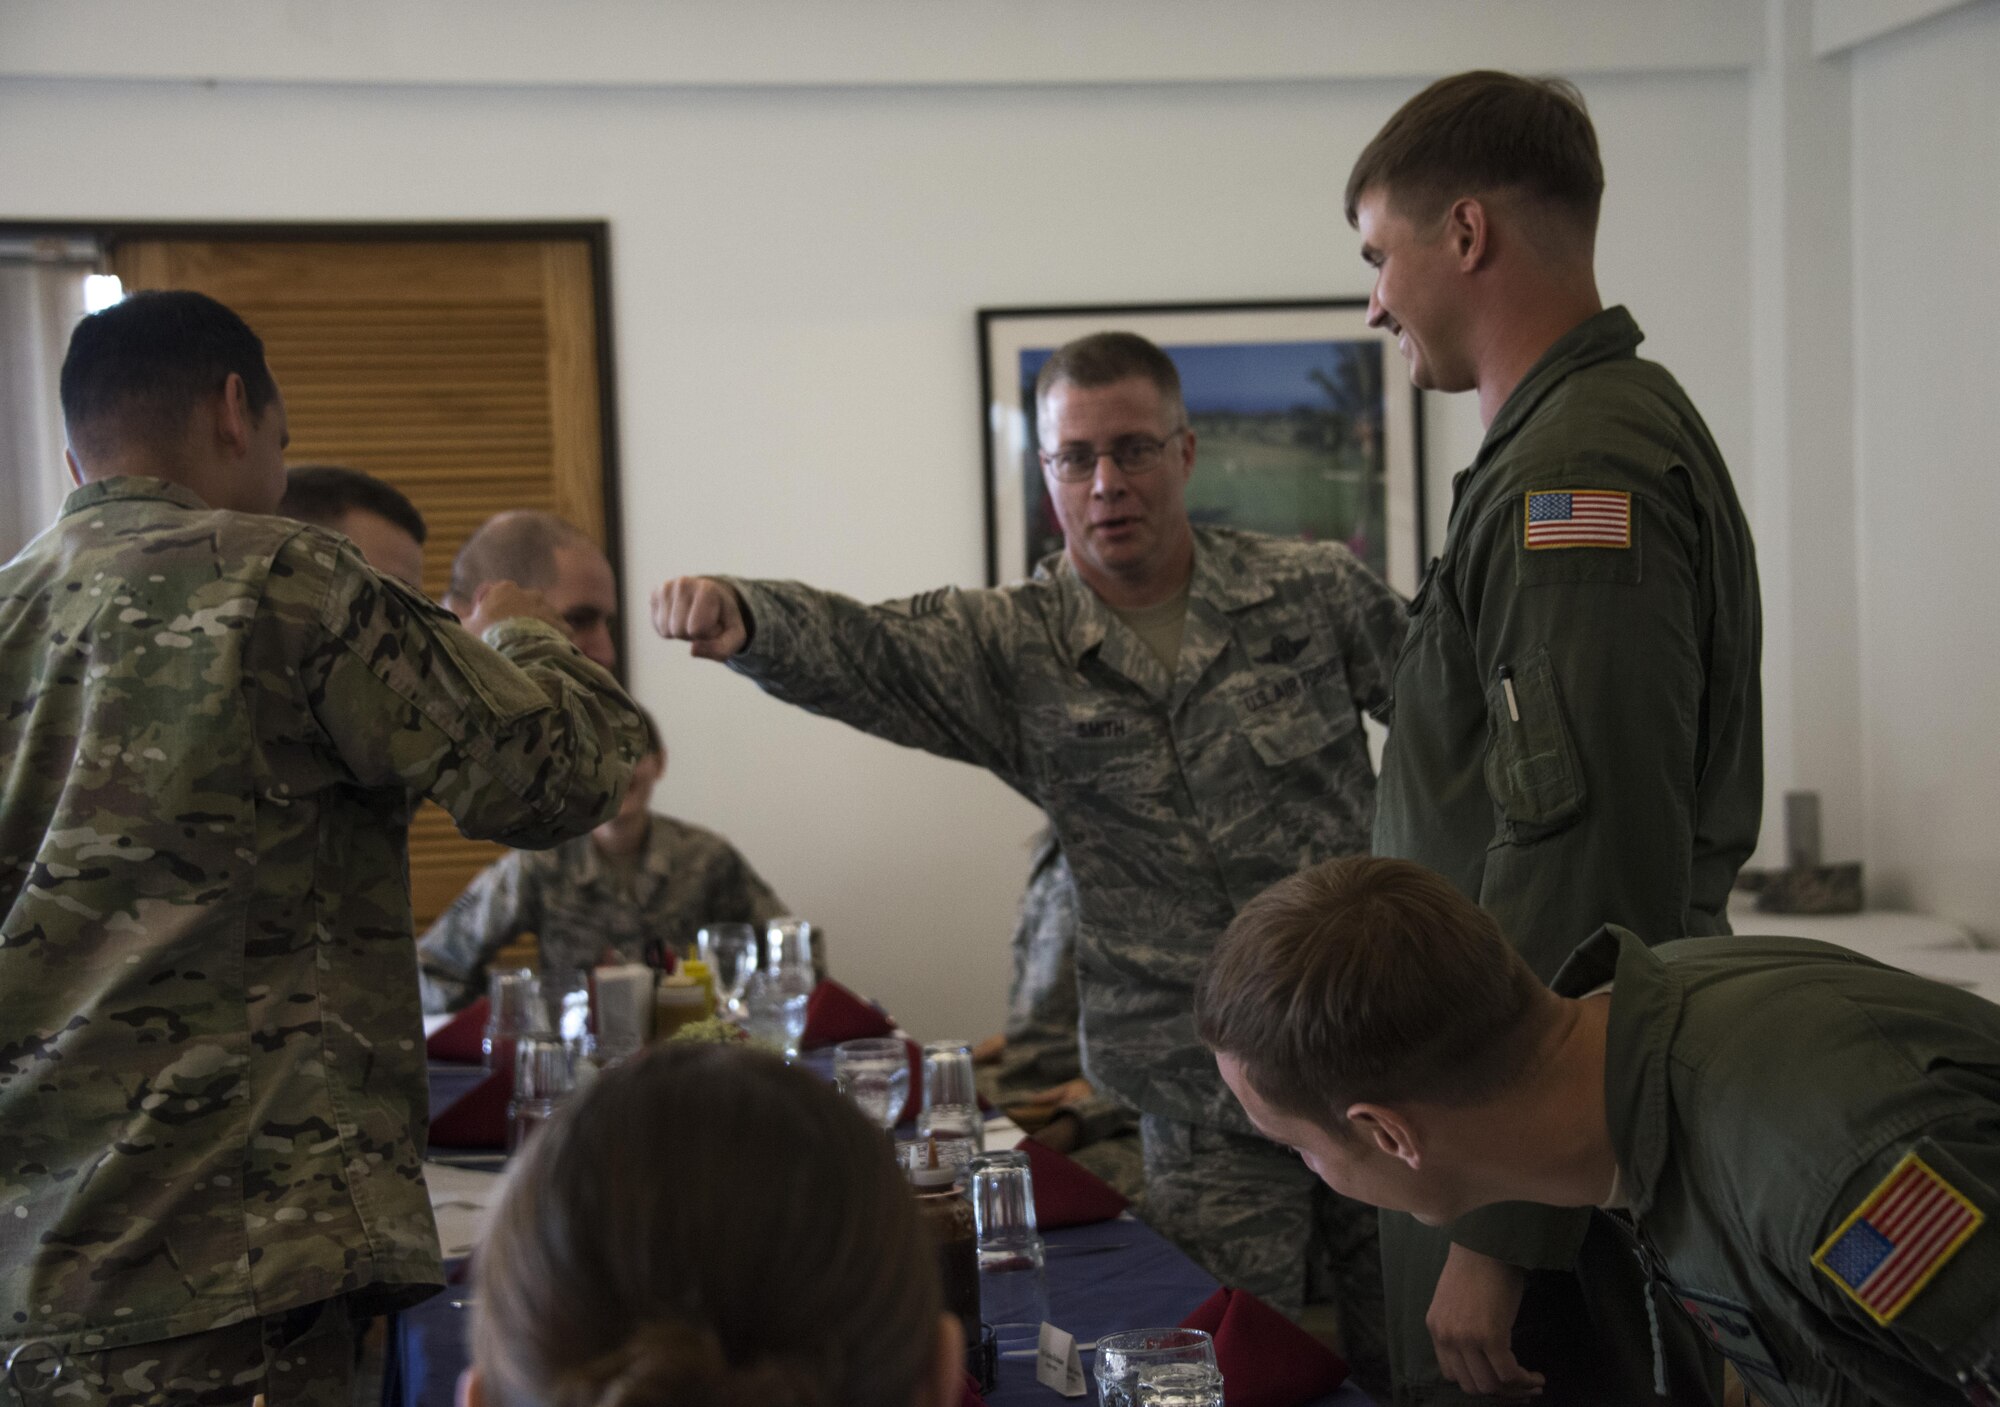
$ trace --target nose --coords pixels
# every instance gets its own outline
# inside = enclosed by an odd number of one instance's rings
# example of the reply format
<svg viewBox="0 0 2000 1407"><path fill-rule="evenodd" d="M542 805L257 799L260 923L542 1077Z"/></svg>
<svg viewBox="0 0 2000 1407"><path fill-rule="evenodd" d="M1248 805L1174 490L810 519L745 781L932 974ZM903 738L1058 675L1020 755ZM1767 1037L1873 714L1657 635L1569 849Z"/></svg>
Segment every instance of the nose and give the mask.
<svg viewBox="0 0 2000 1407"><path fill-rule="evenodd" d="M1388 315L1380 300L1379 294L1380 280L1378 276L1370 292L1367 311L1366 322L1369 327L1380 327L1386 322Z"/></svg>
<svg viewBox="0 0 2000 1407"><path fill-rule="evenodd" d="M617 658L613 635L608 622L600 622L573 636L573 641L584 656L609 671L615 671Z"/></svg>
<svg viewBox="0 0 2000 1407"><path fill-rule="evenodd" d="M1111 450L1107 448L1098 451L1092 481L1092 497L1106 498L1118 496L1128 491L1127 475L1119 466Z"/></svg>

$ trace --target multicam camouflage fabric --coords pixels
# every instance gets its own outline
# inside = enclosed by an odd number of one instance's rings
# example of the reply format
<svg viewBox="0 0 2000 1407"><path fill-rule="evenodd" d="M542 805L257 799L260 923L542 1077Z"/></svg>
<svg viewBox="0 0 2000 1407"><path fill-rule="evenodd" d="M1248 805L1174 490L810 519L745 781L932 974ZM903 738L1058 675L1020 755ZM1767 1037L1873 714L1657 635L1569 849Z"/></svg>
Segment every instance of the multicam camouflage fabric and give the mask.
<svg viewBox="0 0 2000 1407"><path fill-rule="evenodd" d="M427 601L371 572L344 539L286 520L211 511L178 486L136 477L91 484L72 495L59 522L0 571L0 1053L0 1352L32 1339L80 1352L187 1334L347 1294L358 1312L418 1297L439 1279L436 1237L420 1171L426 1094L407 885L406 826L413 792L435 797L468 833L528 845L553 844L606 818L646 740L629 699L549 625L522 620L494 627L489 650Z"/></svg>
<svg viewBox="0 0 2000 1407"><path fill-rule="evenodd" d="M1404 621L1403 603L1340 545L1293 543L1229 530L1199 529L1180 664L1172 677L1060 557L1049 559L1029 582L992 590L946 590L874 607L792 583L735 581L755 629L750 645L730 663L772 694L887 739L985 767L1048 811L1074 873L1081 909L1077 956L1085 1065L1093 1082L1145 1113L1250 1132L1192 1029L1192 987L1214 943L1242 903L1275 881L1327 857L1366 850L1372 821L1374 782L1359 714L1383 708Z"/></svg>
<svg viewBox="0 0 2000 1407"><path fill-rule="evenodd" d="M547 851L511 853L481 872L420 940L418 952L425 1011L454 1011L486 991L488 965L496 952L522 933L536 933L544 973L567 974L593 968L608 946L630 961L640 961L651 944L662 943L685 956L703 924L734 921L763 925L789 911L742 856L722 835L655 813L643 849L628 875L603 857L587 835Z"/></svg>

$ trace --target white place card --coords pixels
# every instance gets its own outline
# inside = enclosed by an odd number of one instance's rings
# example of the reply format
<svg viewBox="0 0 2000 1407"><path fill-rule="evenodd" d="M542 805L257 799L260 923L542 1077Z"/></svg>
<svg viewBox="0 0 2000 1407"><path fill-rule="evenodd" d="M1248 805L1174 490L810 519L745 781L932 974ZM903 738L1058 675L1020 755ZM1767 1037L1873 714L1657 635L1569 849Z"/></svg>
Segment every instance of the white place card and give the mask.
<svg viewBox="0 0 2000 1407"><path fill-rule="evenodd" d="M1041 1384L1066 1397L1082 1397L1086 1387L1079 1350L1072 1335L1045 1321L1040 1326L1038 1345L1038 1379Z"/></svg>

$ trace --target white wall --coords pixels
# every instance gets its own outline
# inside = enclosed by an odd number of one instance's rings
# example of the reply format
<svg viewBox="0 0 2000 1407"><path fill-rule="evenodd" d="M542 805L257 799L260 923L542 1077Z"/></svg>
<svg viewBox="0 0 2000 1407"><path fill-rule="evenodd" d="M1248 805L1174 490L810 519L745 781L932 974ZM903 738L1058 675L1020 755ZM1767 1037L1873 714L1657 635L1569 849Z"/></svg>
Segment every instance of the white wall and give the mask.
<svg viewBox="0 0 2000 1407"><path fill-rule="evenodd" d="M2000 280L1993 276L1990 245L2000 226L2000 5L1982 4L1903 30L1857 52L1854 63L1854 170L1858 481L1867 860L1878 899L1942 913L2000 940L1999 749L1992 740L2000 689L2000 595L1993 576L1995 525L2000 523L2000 411Z"/></svg>
<svg viewBox="0 0 2000 1407"><path fill-rule="evenodd" d="M1419 80L799 88L360 86L0 79L0 216L276 220L608 218L612 223L628 612L643 617L647 587L672 572L711 570L792 575L870 598L981 579L983 538L974 310L982 305L1362 294L1367 285L1338 201L1351 157ZM889 747L766 701L744 682L661 645L634 621L632 676L676 748L662 804L731 834L797 909L830 925L838 971L928 1035L980 1035L1001 1020L1008 932L1036 813L983 774ZM1711 69L1587 76L1611 177L1600 252L1606 297L1627 302L1701 405L1752 497L1747 74ZM1441 524L1448 478L1477 447L1477 416L1462 398L1432 415L1433 522ZM1471 5L1466 26L1502 23Z"/></svg>

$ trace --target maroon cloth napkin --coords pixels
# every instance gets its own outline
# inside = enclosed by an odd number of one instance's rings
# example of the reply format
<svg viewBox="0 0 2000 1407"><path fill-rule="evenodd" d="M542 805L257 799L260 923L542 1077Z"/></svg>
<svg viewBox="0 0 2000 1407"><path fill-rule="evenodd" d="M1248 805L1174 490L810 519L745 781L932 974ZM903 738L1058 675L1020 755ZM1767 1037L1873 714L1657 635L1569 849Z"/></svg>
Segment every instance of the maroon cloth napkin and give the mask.
<svg viewBox="0 0 2000 1407"><path fill-rule="evenodd" d="M1348 1365L1336 1354L1249 1292L1225 1287L1219 1289L1181 1323L1180 1327L1204 1330L1213 1337L1219 1368L1225 1382L1229 1407L1294 1407L1336 1390L1348 1377Z"/></svg>
<svg viewBox="0 0 2000 1407"><path fill-rule="evenodd" d="M837 982L827 979L817 984L809 999L806 1026L800 1045L805 1048L816 1048L855 1039L883 1037L893 1034L893 1024L884 1013Z"/></svg>
<svg viewBox="0 0 2000 1407"><path fill-rule="evenodd" d="M435 1148L505 1150L507 1143L507 1113L512 1090L512 1071L494 1072L446 1109L432 1118L429 1133L429 1145Z"/></svg>
<svg viewBox="0 0 2000 1407"><path fill-rule="evenodd" d="M1063 1154L1030 1137L1018 1146L1028 1157L1033 1184L1037 1223L1040 1230L1093 1224L1117 1217L1128 1205L1127 1199L1113 1187Z"/></svg>
<svg viewBox="0 0 2000 1407"><path fill-rule="evenodd" d="M482 996L454 1015L450 1021L428 1037L426 1043L427 1055L430 1060L455 1063L478 1063L483 1060L482 1041L490 1010L490 1000Z"/></svg>
<svg viewBox="0 0 2000 1407"><path fill-rule="evenodd" d="M985 1407L985 1402L978 1390L977 1384L970 1373L962 1374L961 1396L959 1402L959 1407Z"/></svg>

